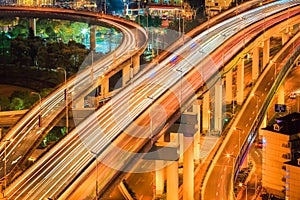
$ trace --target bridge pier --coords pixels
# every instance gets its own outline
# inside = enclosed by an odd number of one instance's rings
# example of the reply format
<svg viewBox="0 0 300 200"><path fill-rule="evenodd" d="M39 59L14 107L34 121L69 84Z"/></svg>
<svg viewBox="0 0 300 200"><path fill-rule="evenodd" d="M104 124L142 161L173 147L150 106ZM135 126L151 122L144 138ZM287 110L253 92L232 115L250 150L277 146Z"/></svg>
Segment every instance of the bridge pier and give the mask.
<svg viewBox="0 0 300 200"><path fill-rule="evenodd" d="M232 85L233 79L233 72L231 68L226 74L226 78L225 76L226 81L225 86L226 92L225 96L226 94L226 104L231 104L233 100L233 94L232 89L233 83Z"/></svg>
<svg viewBox="0 0 300 200"><path fill-rule="evenodd" d="M216 83L214 87L215 91L214 100L214 130L218 132L219 133L221 133L223 126L222 120L223 108L223 84L223 80L220 78Z"/></svg>
<svg viewBox="0 0 300 200"><path fill-rule="evenodd" d="M282 44L283 46L289 39L289 32L283 32L282 34L281 32Z"/></svg>
<svg viewBox="0 0 300 200"><path fill-rule="evenodd" d="M203 105L202 116L203 132L206 131L208 134L210 131L210 127L211 129L210 124L211 115L210 104L210 93L208 90L203 96L203 102L202 107Z"/></svg>
<svg viewBox="0 0 300 200"><path fill-rule="evenodd" d="M164 160L156 160L155 163L155 170L156 168L155 177L155 181L156 185L155 186L155 195L162 195L164 191L165 174L165 170L164 165L165 165Z"/></svg>
<svg viewBox="0 0 300 200"><path fill-rule="evenodd" d="M259 66L259 57L260 47L256 46L253 48L252 55L252 79L253 85L254 83L257 79L260 73Z"/></svg>
<svg viewBox="0 0 300 200"><path fill-rule="evenodd" d="M178 161L172 161L167 167L167 200L178 200Z"/></svg>
<svg viewBox="0 0 300 200"><path fill-rule="evenodd" d="M263 66L261 67L265 68L269 62L270 56L270 38L268 38L264 40L263 45Z"/></svg>
<svg viewBox="0 0 300 200"><path fill-rule="evenodd" d="M90 50L94 51L96 48L96 26L94 25L90 25Z"/></svg>
<svg viewBox="0 0 300 200"><path fill-rule="evenodd" d="M244 100L244 58L241 58L241 59L237 66L237 82L236 80L237 88L237 103L238 105L242 105Z"/></svg>
<svg viewBox="0 0 300 200"><path fill-rule="evenodd" d="M183 164L183 200L190 200L194 199L194 153L194 135L188 134L184 134L184 145Z"/></svg>
<svg viewBox="0 0 300 200"><path fill-rule="evenodd" d="M199 163L200 161L200 143L201 125L201 108L202 100L198 100L198 98L193 105L193 114L194 112L197 116L197 131L194 136L194 161L195 163Z"/></svg>

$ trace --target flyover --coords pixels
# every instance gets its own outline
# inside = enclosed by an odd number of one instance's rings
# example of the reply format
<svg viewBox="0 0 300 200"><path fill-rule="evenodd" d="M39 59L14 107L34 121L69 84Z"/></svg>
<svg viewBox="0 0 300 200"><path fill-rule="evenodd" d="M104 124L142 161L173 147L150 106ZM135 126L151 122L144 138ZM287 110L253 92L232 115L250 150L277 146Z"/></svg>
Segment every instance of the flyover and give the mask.
<svg viewBox="0 0 300 200"><path fill-rule="evenodd" d="M204 83L198 80L206 80L217 72L218 68L210 65L211 61L207 58L202 62L196 60L203 57L203 54L199 52L199 49L206 51L206 55L216 49L219 44L239 31L239 29L231 29L230 34L225 37L219 34L225 27L232 25L232 20L235 20L235 26L239 27L243 24L245 24L244 20L235 18L224 24L214 27L209 31L204 32L185 45L185 48L179 50L158 65L158 69L153 69L136 80L117 94L107 103L77 127L76 132L79 136L68 137L59 145L67 150L71 154L67 155L61 155L59 149L54 150L44 157L42 161L38 161L37 165L29 170L28 174L24 174L22 178L30 182L29 185L39 185L39 187L28 188L30 192L24 190L21 186L17 187L17 183L12 184L6 192L11 192L21 196L29 193L33 193L42 197L50 197L57 196L49 191L54 187L60 188L57 184L61 179L66 180L66 176L57 174L48 165L54 165L65 172L70 166L69 161L76 162L79 167L70 171L75 177L75 174L81 174L84 167L90 165L95 159L95 155L91 152L96 152L98 161L99 159L102 163L97 167L101 173L99 176L103 181L96 186L100 190L104 188L106 183L114 178L115 174L126 165L133 156L125 154L128 152L138 152L143 145L148 142L153 135L149 135L149 128L150 120L148 116L149 107L160 104L167 113L168 117L172 116L174 111L178 109L182 103L190 99L190 93L194 93ZM254 15L258 18L254 18L249 17L246 22L250 24L255 23L259 18L263 19L265 15L272 15L274 11L266 10L264 14L259 14L265 7L256 10L247 15ZM281 5L282 1L269 5L279 10L283 9L292 5L297 5L296 2L283 1L287 4ZM60 177L59 180L51 179L51 188L49 188L40 181L44 175L48 176ZM223 65L222 56L215 52L212 57L218 67ZM86 174L93 173L93 183L96 177L95 165L91 165L89 169L82 176ZM156 124L152 127L153 133L158 132L161 128L162 124ZM34 172L34 168L44 168L48 170L43 176L42 171ZM181 88L180 80L184 75L186 84ZM242 46L243 42L237 40L235 45ZM176 71L177 68L187 70L182 73ZM209 36L215 36L206 41L205 34ZM232 49L231 56L235 54L236 49ZM190 61L195 61L192 66L186 59ZM160 96L159 102L153 101ZM113 148L117 146L121 147L124 149L120 149ZM104 165L108 163L111 168ZM91 192L86 189L81 191ZM297 13L291 12L291 16ZM121 134L126 132L131 134ZM69 195L68 190L65 194ZM145 98L146 95L151 98ZM226 59L230 59L229 55ZM183 63L183 67L179 65ZM73 162L71 166L75 166Z"/></svg>
<svg viewBox="0 0 300 200"><path fill-rule="evenodd" d="M295 37L290 40L274 58L268 64L252 89L249 96L246 100L236 118L229 128L228 135L224 136L221 141L222 143L214 157L210 162L210 167L204 181L201 195L200 199L212 199L224 197L228 199L234 199L233 195L233 180L235 180L237 173L251 145L257 134L259 128L264 118L264 114L280 85L289 69L293 66L295 61L299 55L300 37L299 39L299 32ZM262 35L253 42L261 40L262 37L266 38L277 33L279 29L285 28L286 24L279 24L265 31L263 35ZM298 15L290 20L289 23L293 24L291 21L299 22L300 17Z"/></svg>
<svg viewBox="0 0 300 200"><path fill-rule="evenodd" d="M124 66L129 70L131 57L142 53L146 47L148 38L145 30L136 23L112 16L89 12L80 12L71 10L47 8L19 7L0 7L0 16L7 16L50 17L61 19L65 19L83 21L92 24L96 24L110 26L114 27L121 31L123 35L123 39L121 44L115 51L104 58L95 62L90 66L83 70L74 77L69 78L65 83L60 85L49 95L41 101L42 102L29 110L23 118L18 121L15 125L5 136L2 140L0 148L1 150L1 167L6 169L1 171L1 177L5 176L11 179L16 172L20 169L22 163L26 161L31 152L40 142L43 138L43 135L54 126L54 122L60 119L64 114L68 115L68 107L75 101L81 101L82 95L87 94L82 92L88 92L85 88L93 89L102 77L111 76L116 69L120 70L119 66ZM95 81L90 78L92 72ZM100 82L106 84L107 80ZM6 152L6 159L3 158ZM64 71L66 76L66 71Z"/></svg>

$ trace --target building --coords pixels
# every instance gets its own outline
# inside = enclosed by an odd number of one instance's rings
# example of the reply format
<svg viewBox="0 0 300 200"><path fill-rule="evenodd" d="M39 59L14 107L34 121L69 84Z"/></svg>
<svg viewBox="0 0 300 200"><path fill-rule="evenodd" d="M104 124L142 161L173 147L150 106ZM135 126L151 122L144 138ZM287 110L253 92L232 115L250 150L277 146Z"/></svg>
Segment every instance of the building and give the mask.
<svg viewBox="0 0 300 200"><path fill-rule="evenodd" d="M292 160L296 160L299 156L300 144L300 113L293 113L284 117L278 118L274 124L267 127L261 130L264 146L262 156L263 154L262 169L262 185L268 192L273 194L278 197L285 198L286 188L286 167L285 163L287 163ZM299 176L293 177L298 178Z"/></svg>
<svg viewBox="0 0 300 200"><path fill-rule="evenodd" d="M205 11L207 16L211 16L211 17L219 13L224 10L227 10L230 6L231 5L237 2L237 0L205 0Z"/></svg>
<svg viewBox="0 0 300 200"><path fill-rule="evenodd" d="M300 178L299 180L300 174L300 159L296 159L298 160L293 160L285 163L286 167L286 183L285 187L286 195L286 200L299 200L300 198L300 189L299 191L300 185Z"/></svg>

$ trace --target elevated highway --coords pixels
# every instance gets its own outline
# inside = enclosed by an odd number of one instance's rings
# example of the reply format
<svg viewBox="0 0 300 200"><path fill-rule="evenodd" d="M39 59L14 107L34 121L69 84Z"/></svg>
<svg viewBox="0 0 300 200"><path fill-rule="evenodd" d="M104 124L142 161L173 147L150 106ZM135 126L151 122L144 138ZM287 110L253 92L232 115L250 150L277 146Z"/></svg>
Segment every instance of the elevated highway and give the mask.
<svg viewBox="0 0 300 200"><path fill-rule="evenodd" d="M116 95L111 100L83 122L77 126L75 130L54 149L46 155L9 187L5 192L9 198L19 198L26 199L52 197L68 198L73 199L88 196L96 190L90 187L91 183L97 182L97 191L103 190L109 181L115 177L119 170L124 168L141 148L159 131L168 127L169 123L161 123L150 124L149 111L154 112L158 118L167 120L187 101L194 97L195 93L207 80L218 72L219 68L241 49L251 38L245 38L238 35L234 39L229 39L239 32L246 26L253 24L262 19L266 19L263 23L259 23L248 32L253 38L265 27L271 26L283 20L298 14L300 10L296 7L284 12L285 8L297 6L298 2L288 1L279 1L272 4L261 7L245 13L238 16L221 23L202 33L186 44L148 72L136 79ZM63 189L77 176L77 182L68 190ZM158 109L150 109L158 105L163 109L163 113ZM225 58L221 55L223 50L229 53ZM85 183L86 175L90 175L89 183ZM97 173L95 164L92 164L97 157ZM220 44L228 40L228 42L219 48ZM275 15L272 19L265 18ZM34 197L29 196L34 193Z"/></svg>
<svg viewBox="0 0 300 200"><path fill-rule="evenodd" d="M215 199L225 197L228 199L234 199L232 186L240 167L241 166L248 151L258 132L258 130L264 118L264 114L267 110L279 87L284 78L299 56L300 50L300 34L298 33L294 38L290 40L272 60L268 65L259 78L256 84L251 91L249 96L243 105L238 115L230 128L228 133L223 140L221 145L217 153L210 163L210 167L204 181L202 196L200 199ZM275 28L268 31L270 34L274 33ZM295 19L299 21L299 16Z"/></svg>
<svg viewBox="0 0 300 200"><path fill-rule="evenodd" d="M147 41L147 35L145 30L137 24L117 17L88 12L81 12L70 10L46 8L16 7L0 7L0 16L16 16L39 17L51 17L61 19L77 20L89 23L114 27L122 32L123 36L122 44L113 52L100 60L96 61L92 65L81 71L74 77L69 78L65 84L61 84L54 91L26 113L5 136L2 140L0 147L1 169L5 168L7 170L1 170L1 178L6 174L9 181L13 176L20 168L22 163L26 161L31 152L40 142L43 138L44 134L53 127L54 123L64 115L66 110L72 103L80 98L85 94L87 88L91 89L100 78L112 72L119 65L131 58L131 56L141 54L146 47ZM6 152L6 159L3 158ZM117 58L118 62L114 62Z"/></svg>

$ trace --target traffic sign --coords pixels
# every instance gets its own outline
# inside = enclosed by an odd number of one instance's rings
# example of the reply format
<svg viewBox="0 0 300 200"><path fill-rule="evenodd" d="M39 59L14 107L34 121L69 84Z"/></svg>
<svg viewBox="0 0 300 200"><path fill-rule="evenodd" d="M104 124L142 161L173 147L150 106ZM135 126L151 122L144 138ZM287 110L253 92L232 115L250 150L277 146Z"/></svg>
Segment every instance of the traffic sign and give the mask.
<svg viewBox="0 0 300 200"><path fill-rule="evenodd" d="M286 104L275 104L275 112L286 112Z"/></svg>

